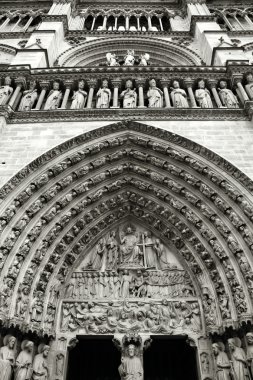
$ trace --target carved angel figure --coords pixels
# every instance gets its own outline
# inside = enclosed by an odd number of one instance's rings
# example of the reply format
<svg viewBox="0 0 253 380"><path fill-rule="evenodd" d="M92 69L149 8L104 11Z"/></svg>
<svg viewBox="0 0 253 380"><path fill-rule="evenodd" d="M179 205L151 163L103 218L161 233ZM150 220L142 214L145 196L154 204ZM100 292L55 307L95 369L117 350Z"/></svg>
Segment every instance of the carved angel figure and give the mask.
<svg viewBox="0 0 253 380"><path fill-rule="evenodd" d="M224 106L228 108L239 108L239 106L237 98L230 89L227 89L227 83L226 81L222 81L220 82L219 95Z"/></svg>
<svg viewBox="0 0 253 380"><path fill-rule="evenodd" d="M116 54L112 53L108 53L106 54L107 64L109 66L119 66L119 64L117 60Z"/></svg>
<svg viewBox="0 0 253 380"><path fill-rule="evenodd" d="M139 66L147 66L148 64L149 58L150 60L150 55L147 53L144 54L140 56L140 61Z"/></svg>
<svg viewBox="0 0 253 380"><path fill-rule="evenodd" d="M49 110L58 109L60 102L62 98L62 93L60 90L60 85L58 81L54 81L53 85L53 89L50 91L45 104L44 109L45 110Z"/></svg>
<svg viewBox="0 0 253 380"><path fill-rule="evenodd" d="M135 50L127 50L127 53L125 57L124 58L124 66L133 66L135 62L134 51Z"/></svg>
<svg viewBox="0 0 253 380"><path fill-rule="evenodd" d="M84 107L87 96L87 92L85 91L84 90L84 82L82 79L78 84L78 90L73 92L75 93L74 94L72 98L72 101L70 109L83 109Z"/></svg>
<svg viewBox="0 0 253 380"><path fill-rule="evenodd" d="M13 92L13 88L11 86L11 78L8 76L5 78L4 85L0 87L0 105L6 105L10 98Z"/></svg>
<svg viewBox="0 0 253 380"><path fill-rule="evenodd" d="M36 82L32 82L31 81L29 90L26 90L23 92L23 96L21 102L20 101L19 111L30 111L34 105L34 104L38 97L38 95L36 87Z"/></svg>

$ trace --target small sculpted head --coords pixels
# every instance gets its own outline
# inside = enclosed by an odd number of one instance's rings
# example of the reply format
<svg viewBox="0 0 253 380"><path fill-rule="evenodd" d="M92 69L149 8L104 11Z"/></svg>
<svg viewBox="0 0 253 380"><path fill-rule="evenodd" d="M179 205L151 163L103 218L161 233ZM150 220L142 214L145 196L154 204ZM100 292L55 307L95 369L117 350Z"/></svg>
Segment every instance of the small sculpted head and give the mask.
<svg viewBox="0 0 253 380"><path fill-rule="evenodd" d="M251 345L253 344L253 333L251 332L250 332L246 334L247 343Z"/></svg>
<svg viewBox="0 0 253 380"><path fill-rule="evenodd" d="M53 90L59 90L60 86L60 83L58 81L54 81L53 84Z"/></svg>
<svg viewBox="0 0 253 380"><path fill-rule="evenodd" d="M149 82L150 87L153 88L151 87L156 87L156 83L155 79L151 79Z"/></svg>
<svg viewBox="0 0 253 380"><path fill-rule="evenodd" d="M180 88L179 82L176 80L175 81L174 79L173 84L174 89L176 89Z"/></svg>
<svg viewBox="0 0 253 380"><path fill-rule="evenodd" d="M234 351L236 347L234 339L230 338L232 339L228 339L228 345L230 350L233 351Z"/></svg>
<svg viewBox="0 0 253 380"><path fill-rule="evenodd" d="M204 89L205 87L205 81L202 79L198 81L198 85L199 89Z"/></svg>
<svg viewBox="0 0 253 380"><path fill-rule="evenodd" d="M4 83L5 81L5 85L6 85L10 86L11 84L11 78L8 76L6 76L5 79Z"/></svg>
<svg viewBox="0 0 253 380"><path fill-rule="evenodd" d="M253 83L253 74L252 73L248 73L250 74L247 74L246 79L248 84L251 83Z"/></svg>
<svg viewBox="0 0 253 380"><path fill-rule="evenodd" d="M128 347L128 354L130 358L135 356L135 346L132 344L131 343Z"/></svg>
<svg viewBox="0 0 253 380"><path fill-rule="evenodd" d="M133 85L133 82L131 80L127 80L126 83L126 88L129 89L127 88L131 89Z"/></svg>
<svg viewBox="0 0 253 380"><path fill-rule="evenodd" d="M13 349L16 341L16 338L12 336L9 338L9 339L7 344L10 349Z"/></svg>
<svg viewBox="0 0 253 380"><path fill-rule="evenodd" d="M79 80L78 87L79 89L83 90L84 88L84 82L82 79L80 82Z"/></svg>
<svg viewBox="0 0 253 380"><path fill-rule="evenodd" d="M45 345L42 350L43 357L46 358L48 357L50 347L47 345Z"/></svg>
<svg viewBox="0 0 253 380"><path fill-rule="evenodd" d="M25 344L24 349L30 353L32 352L34 345L35 344L31 341L29 341Z"/></svg>
<svg viewBox="0 0 253 380"><path fill-rule="evenodd" d="M108 88L108 82L105 78L105 80L103 80L102 85L103 88Z"/></svg>
<svg viewBox="0 0 253 380"><path fill-rule="evenodd" d="M227 82L225 81L220 81L220 88L222 89L226 89L227 87Z"/></svg>

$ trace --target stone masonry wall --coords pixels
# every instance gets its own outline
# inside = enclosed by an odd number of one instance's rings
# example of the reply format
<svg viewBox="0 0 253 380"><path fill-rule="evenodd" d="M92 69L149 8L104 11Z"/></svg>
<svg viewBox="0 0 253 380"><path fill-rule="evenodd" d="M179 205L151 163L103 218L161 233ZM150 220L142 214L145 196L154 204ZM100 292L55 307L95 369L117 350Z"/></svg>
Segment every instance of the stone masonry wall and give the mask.
<svg viewBox="0 0 253 380"><path fill-rule="evenodd" d="M11 124L3 126L0 132L0 186L2 185L18 171L34 159L55 146L73 137L93 129L104 126L112 122L96 122L73 122L22 124ZM236 166L253 180L253 122L245 121L174 121L153 121L151 122L144 122L150 125L162 128L183 136L196 142L210 149L226 159Z"/></svg>

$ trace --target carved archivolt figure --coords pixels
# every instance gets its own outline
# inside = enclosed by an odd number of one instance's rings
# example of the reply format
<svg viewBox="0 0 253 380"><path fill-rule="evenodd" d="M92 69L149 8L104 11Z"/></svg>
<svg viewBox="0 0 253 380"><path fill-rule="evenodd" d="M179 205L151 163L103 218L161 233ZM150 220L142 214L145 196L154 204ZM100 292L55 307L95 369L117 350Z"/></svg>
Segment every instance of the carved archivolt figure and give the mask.
<svg viewBox="0 0 253 380"><path fill-rule="evenodd" d="M41 345L43 346L39 346L38 351L39 352L35 357L33 363L33 372L32 379L35 380L48 380L49 378L49 370L47 360L48 355L50 347L47 345Z"/></svg>
<svg viewBox="0 0 253 380"><path fill-rule="evenodd" d="M209 90L205 87L205 82L204 80L200 80L198 83L198 88L195 92L195 96L198 103L201 108L213 108L213 106Z"/></svg>
<svg viewBox="0 0 253 380"><path fill-rule="evenodd" d="M30 111L34 105L34 104L38 97L38 95L36 87L36 82L32 82L31 81L29 90L26 90L23 92L23 96L21 102L20 101L19 111Z"/></svg>
<svg viewBox="0 0 253 380"><path fill-rule="evenodd" d="M134 51L135 50L127 50L127 53L125 57L124 58L124 66L133 66L135 62Z"/></svg>
<svg viewBox="0 0 253 380"><path fill-rule="evenodd" d="M172 101L175 108L187 108L189 107L187 99L187 95L185 91L186 90L181 89L178 81L175 80L173 83L173 87L170 89L172 89L171 94Z"/></svg>
<svg viewBox="0 0 253 380"><path fill-rule="evenodd" d="M135 89L133 89L133 84L131 80L127 80L126 83L126 90L122 91L120 95L121 98L123 98L123 108L135 108L136 106L137 98L137 94Z"/></svg>
<svg viewBox="0 0 253 380"><path fill-rule="evenodd" d="M235 376L236 379L241 380L250 380L250 375L248 369L247 363L247 359L246 355L244 351L240 346L241 346L241 342L239 338L230 338L232 339L228 339L228 343L231 354L232 363Z"/></svg>
<svg viewBox="0 0 253 380"><path fill-rule="evenodd" d="M212 346L214 355L215 357L216 376L217 380L231 380L230 375L231 364L227 355L224 351L224 348L222 344L214 343Z"/></svg>
<svg viewBox="0 0 253 380"><path fill-rule="evenodd" d="M60 85L58 81L54 81L53 85L53 89L50 91L45 104L44 109L45 110L49 110L58 109L62 98L62 93L60 90Z"/></svg>
<svg viewBox="0 0 253 380"><path fill-rule="evenodd" d="M97 101L96 108L109 108L111 97L111 91L108 87L108 81L103 79L102 86L98 91L96 95L97 97Z"/></svg>
<svg viewBox="0 0 253 380"><path fill-rule="evenodd" d="M149 82L149 86L150 86L148 91L147 94L148 99L150 108L159 108L163 107L163 93L157 86L156 88L156 83L155 79L151 79Z"/></svg>
<svg viewBox="0 0 253 380"><path fill-rule="evenodd" d="M136 354L136 349L134 345L130 344L127 349L127 356L122 357L121 361L121 365L119 367L119 373L121 377L122 380L142 380L143 378L143 367L140 359Z"/></svg>
<svg viewBox="0 0 253 380"><path fill-rule="evenodd" d="M233 93L231 90L227 89L227 82L225 81L221 81L220 83L219 94L222 102L225 107L230 108L239 108L239 106L237 98Z"/></svg>
<svg viewBox="0 0 253 380"><path fill-rule="evenodd" d="M84 107L87 96L87 92L85 91L84 90L84 85L85 85L83 80L80 80L78 84L78 90L73 92L75 93L74 94L72 98L72 103L70 109L83 109Z"/></svg>
<svg viewBox="0 0 253 380"><path fill-rule="evenodd" d="M16 340L16 338L12 336L8 335L6 336L5 336L3 341L4 345L4 346L0 348L0 368L1 380L11 380L12 375L13 367L15 363L15 357L14 348Z"/></svg>
<svg viewBox="0 0 253 380"><path fill-rule="evenodd" d="M108 66L119 66L119 63L118 63L116 55L113 53L107 53L106 56Z"/></svg>
<svg viewBox="0 0 253 380"><path fill-rule="evenodd" d="M247 84L245 87L246 92L247 92L250 99L253 100L253 75L250 73L246 76Z"/></svg>
<svg viewBox="0 0 253 380"><path fill-rule="evenodd" d="M11 79L8 75L5 79L4 84L4 86L1 86L0 89L0 105L6 105L10 98L13 92L13 88L11 86Z"/></svg>
<svg viewBox="0 0 253 380"><path fill-rule="evenodd" d="M144 54L140 56L140 61L139 66L147 66L148 64L149 58L150 60L150 55L147 53Z"/></svg>
<svg viewBox="0 0 253 380"><path fill-rule="evenodd" d="M32 341L28 341L26 340L22 342L21 346L21 350L22 350L19 354L17 358L16 363L15 373L14 380L27 380L31 379L32 373L32 363L33 351L34 345Z"/></svg>
<svg viewBox="0 0 253 380"><path fill-rule="evenodd" d="M253 333L251 332L250 332L246 334L247 342L247 360L251 369L251 373L253 374Z"/></svg>

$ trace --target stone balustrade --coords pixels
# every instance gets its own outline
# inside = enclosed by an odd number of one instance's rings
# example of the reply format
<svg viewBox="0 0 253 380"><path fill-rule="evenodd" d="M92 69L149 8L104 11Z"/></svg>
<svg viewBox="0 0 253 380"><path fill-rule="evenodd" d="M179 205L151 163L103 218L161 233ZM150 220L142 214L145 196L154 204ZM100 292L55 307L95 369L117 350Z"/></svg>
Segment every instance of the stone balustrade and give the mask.
<svg viewBox="0 0 253 380"><path fill-rule="evenodd" d="M175 77L172 72L168 76L156 73L157 69L148 67L137 71L146 71L145 76L132 73L127 74L120 72L112 74L109 68L98 68L101 72L95 77L92 73L81 75L72 75L67 79L62 79L58 69L59 77L40 76L40 78L21 76L13 79L8 76L2 79L4 83L0 88L0 105L4 106L8 105L15 111L19 112L65 110L114 109L120 108L125 109L150 108L161 109L194 108L217 109L222 108L235 109L244 108L244 103L253 99L253 76L249 71L244 74L233 74L229 77L224 73L220 73L220 79L206 73L201 76L187 72L183 73L175 72Z"/></svg>

